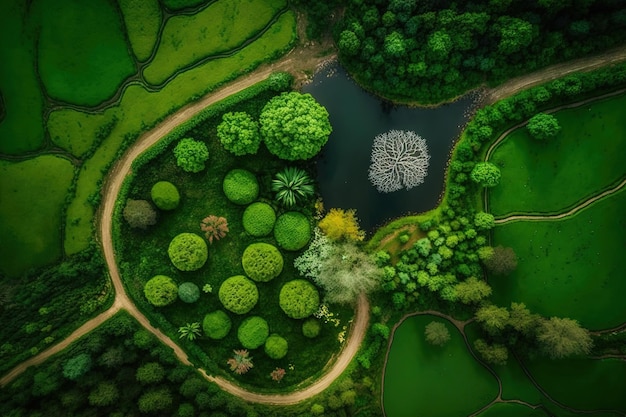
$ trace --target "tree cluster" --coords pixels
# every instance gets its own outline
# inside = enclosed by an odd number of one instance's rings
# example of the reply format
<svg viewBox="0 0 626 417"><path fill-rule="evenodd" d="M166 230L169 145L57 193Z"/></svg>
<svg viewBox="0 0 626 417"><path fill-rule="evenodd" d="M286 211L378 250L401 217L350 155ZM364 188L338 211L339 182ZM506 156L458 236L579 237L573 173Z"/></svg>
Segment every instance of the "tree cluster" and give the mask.
<svg viewBox="0 0 626 417"><path fill-rule="evenodd" d="M406 100L416 100L422 103L435 103L453 98L485 82L496 84L515 76L558 62L607 49L621 43L626 37L626 12L619 3L609 0L591 0L580 3L568 1L547 0L536 2L427 2L412 0L393 0L388 2L366 0L348 3L343 19L335 30L341 61L364 85L384 96Z"/></svg>

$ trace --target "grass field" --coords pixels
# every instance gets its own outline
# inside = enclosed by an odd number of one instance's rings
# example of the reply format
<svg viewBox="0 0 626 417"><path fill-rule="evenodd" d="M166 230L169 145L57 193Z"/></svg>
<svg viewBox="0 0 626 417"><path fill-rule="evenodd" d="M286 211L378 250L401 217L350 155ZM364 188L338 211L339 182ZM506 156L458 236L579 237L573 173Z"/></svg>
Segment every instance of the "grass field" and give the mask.
<svg viewBox="0 0 626 417"><path fill-rule="evenodd" d="M626 174L626 153L619 151L626 142L626 124L625 120L626 94L573 109L558 111L555 115L563 129L558 136L544 143L535 141L528 135L525 127L514 131L498 146L490 159L501 168L502 177L499 186L489 190L490 210L496 217L512 213L527 212L556 213L564 211L587 197L597 193L624 178Z"/></svg>
<svg viewBox="0 0 626 417"><path fill-rule="evenodd" d="M158 35L162 20L162 14L158 0L117 0L122 12L127 34L135 56L140 61L146 61L151 55L157 41Z"/></svg>
<svg viewBox="0 0 626 417"><path fill-rule="evenodd" d="M152 125L165 115L188 102L190 97L197 97L215 88L230 79L251 69L270 57L280 53L293 43L295 32L295 16L289 12L282 15L276 23L260 38L231 57L210 61L178 76L158 92L148 92L142 86L132 85L126 90L119 106L112 108L101 114L74 113L76 119L72 121L69 113L55 121L71 124L78 138L82 137L80 126L87 125L96 131L110 122L115 115L119 120L108 137L103 142L94 155L83 165L77 185L76 196L68 208L66 226L65 251L69 254L85 249L91 239L91 227L94 211L87 199L98 190L97 181L103 177L103 170L115 157L123 141L125 135L137 133ZM51 132L62 132L63 125L50 126ZM69 142L73 142L72 138L65 138Z"/></svg>
<svg viewBox="0 0 626 417"><path fill-rule="evenodd" d="M509 277L491 277L489 281L493 288L493 301L500 305L508 305L511 301L524 302L531 310L546 316L570 317L579 320L582 325L591 329L606 328L621 324L626 316L626 307L621 296L626 290L626 282L623 278L626 265L624 254L624 231L626 227L626 191L622 191L595 204L567 220L536 222L515 222L496 227L493 232L493 244L513 247L520 261L517 268Z"/></svg>
<svg viewBox="0 0 626 417"><path fill-rule="evenodd" d="M497 396L497 385L494 377L470 355L460 333L448 322L432 316L415 316L406 320L396 331L389 355L385 376L384 397L384 406L387 417L453 416L468 415L486 405ZM451 339L444 347L436 347L429 344L424 339L424 327L433 320L445 323L450 333Z"/></svg>
<svg viewBox="0 0 626 417"><path fill-rule="evenodd" d="M40 156L23 162L15 163L0 161L0 237L0 273L10 277L18 276L30 268L35 268L57 260L62 255L61 242L61 219L62 209L75 169L67 160L53 156Z"/></svg>
<svg viewBox="0 0 626 417"><path fill-rule="evenodd" d="M170 9L176 10L188 7L192 7L200 5L211 0L163 0L163 4Z"/></svg>
<svg viewBox="0 0 626 417"><path fill-rule="evenodd" d="M42 81L49 95L54 98L76 104L93 106L111 97L123 81L135 71L133 62L122 29L120 17L111 3L106 0L92 0L88 2L77 0L67 0L61 1L43 0L37 3L41 17L41 32L39 40L39 70Z"/></svg>
<svg viewBox="0 0 626 417"><path fill-rule="evenodd" d="M495 403L488 409L478 415L478 417L547 417L548 415L540 408L536 410L522 404L510 403Z"/></svg>
<svg viewBox="0 0 626 417"><path fill-rule="evenodd" d="M558 360L540 359L525 362L525 364L539 385L551 394L553 399L573 408L583 410L618 410L623 414L626 410L626 396L624 396L624 386L626 379L626 362L617 360L596 360L584 358Z"/></svg>
<svg viewBox="0 0 626 417"><path fill-rule="evenodd" d="M28 19L24 21L13 16L25 14L23 2L15 0L0 1L0 38L6 41L10 40L13 47L0 47L0 89L5 109L5 117L0 122L0 153L17 154L36 150L43 145L43 124L42 120L43 98L39 87L35 70L36 37L33 23Z"/></svg>
<svg viewBox="0 0 626 417"><path fill-rule="evenodd" d="M154 85L160 85L177 71L193 64L204 58L230 51L238 47L261 31L280 10L286 6L286 2L282 0L236 0L216 2L197 14L176 16L167 21L155 58L145 70L143 74L147 82Z"/></svg>

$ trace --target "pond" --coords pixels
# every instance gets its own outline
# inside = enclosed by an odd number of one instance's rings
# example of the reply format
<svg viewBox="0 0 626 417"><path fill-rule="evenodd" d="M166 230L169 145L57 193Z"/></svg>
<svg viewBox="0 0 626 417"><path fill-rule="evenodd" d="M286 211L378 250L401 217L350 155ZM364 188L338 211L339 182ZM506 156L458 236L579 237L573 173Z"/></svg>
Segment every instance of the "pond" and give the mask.
<svg viewBox="0 0 626 417"><path fill-rule="evenodd" d="M410 108L406 106L395 106L368 93L358 86L338 64L332 64L317 72L311 83L304 86L301 91L310 93L328 110L333 131L317 162L317 178L321 194L326 208L356 209L362 229L371 232L391 219L412 213L420 213L435 208L444 188L445 169L451 149L467 120L475 98L466 96L453 103L434 108ZM426 140L430 155L430 165L424 183L408 191L404 189L390 193L379 193L368 179L368 171L371 160L371 149L375 136L393 129L414 131Z"/></svg>

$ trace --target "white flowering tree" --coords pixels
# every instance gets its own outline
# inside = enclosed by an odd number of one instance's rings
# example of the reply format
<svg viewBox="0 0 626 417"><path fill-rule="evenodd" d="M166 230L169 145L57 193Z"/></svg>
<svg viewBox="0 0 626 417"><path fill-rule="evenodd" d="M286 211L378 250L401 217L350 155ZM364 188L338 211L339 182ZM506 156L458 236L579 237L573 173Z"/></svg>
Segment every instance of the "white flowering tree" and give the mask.
<svg viewBox="0 0 626 417"><path fill-rule="evenodd" d="M369 170L369 179L379 192L388 193L404 188L408 190L423 183L428 171L430 157L425 139L411 131L392 130L375 137L372 149L371 162Z"/></svg>

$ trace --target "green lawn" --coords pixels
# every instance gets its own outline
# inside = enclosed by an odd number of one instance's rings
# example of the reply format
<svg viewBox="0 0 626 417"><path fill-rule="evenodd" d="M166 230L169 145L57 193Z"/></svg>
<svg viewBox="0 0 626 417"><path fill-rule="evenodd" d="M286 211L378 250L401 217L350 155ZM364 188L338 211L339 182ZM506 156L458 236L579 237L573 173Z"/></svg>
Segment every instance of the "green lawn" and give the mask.
<svg viewBox="0 0 626 417"><path fill-rule="evenodd" d="M134 53L137 59L142 62L147 60L151 55L156 43L162 20L162 14L159 2L158 0L118 0L123 16L124 22L129 40Z"/></svg>
<svg viewBox="0 0 626 417"><path fill-rule="evenodd" d="M194 64L204 58L219 54L226 53L240 46L247 40L257 35L286 4L285 0L222 0L214 3L197 14L175 16L168 20L164 29L156 55L143 74L147 82L154 85L160 85L179 70Z"/></svg>
<svg viewBox="0 0 626 417"><path fill-rule="evenodd" d="M496 149L490 160L501 168L502 177L499 185L489 190L490 210L496 217L512 213L538 212L545 213L562 212L589 196L596 194L623 179L626 174L626 153L619 151L626 142L626 95L554 113L563 129L558 136L544 143L530 139L525 127L512 132Z"/></svg>
<svg viewBox="0 0 626 417"><path fill-rule="evenodd" d="M617 360L596 360L584 358L558 360L538 359L527 361L525 364L539 385L549 393L555 400L575 409L586 410L618 410L623 414L626 410L626 398L624 391L626 380L626 362Z"/></svg>
<svg viewBox="0 0 626 417"><path fill-rule="evenodd" d="M74 169L70 162L59 157L44 155L23 162L15 163L0 161L0 254L0 273L12 277L17 276L29 269L45 265L58 259L62 253L61 215L65 197L72 180Z"/></svg>
<svg viewBox="0 0 626 417"><path fill-rule="evenodd" d="M44 86L51 97L74 104L94 106L113 96L122 82L135 71L123 31L121 19L112 2L105 0L91 0L87 2L76 0L43 0L36 3L41 17L41 31L39 39L39 71Z"/></svg>
<svg viewBox="0 0 626 417"><path fill-rule="evenodd" d="M23 2L15 0L0 1L0 37L3 41L3 46L0 50L0 92L5 108L5 114L4 119L0 119L0 153L17 154L36 150L42 146L44 141L42 119L43 98L39 86L35 70L36 38L34 26L32 19L28 18L24 20L14 18L26 13ZM7 47L9 42L12 47Z"/></svg>
<svg viewBox="0 0 626 417"><path fill-rule="evenodd" d="M117 117L119 121L91 158L84 163L77 185L76 196L68 207L66 226L65 251L69 254L78 252L87 247L91 239L91 227L94 211L87 199L98 190L97 181L103 177L103 170L116 156L125 136L145 130L146 126L153 126L159 119L188 102L190 97L197 97L213 89L227 81L250 70L269 58L283 52L295 40L295 17L292 12L287 12L260 38L233 56L211 61L179 75L158 92L148 92L142 86L132 85L127 88L118 107L114 107L101 114L87 114L66 110L49 128L53 137L57 134L62 136L63 126L71 126L78 141L85 134L80 127L87 126L95 132ZM67 143L73 142L73 138L64 138Z"/></svg>
<svg viewBox="0 0 626 417"><path fill-rule="evenodd" d="M176 10L188 7L193 7L198 6L204 3L207 3L211 0L163 0L163 4L170 9Z"/></svg>
<svg viewBox="0 0 626 417"><path fill-rule="evenodd" d="M546 417L549 415L544 412L542 408L534 409L531 408L522 404L512 403L497 403L478 415L478 417Z"/></svg>
<svg viewBox="0 0 626 417"><path fill-rule="evenodd" d="M626 227L626 191L622 191L565 220L536 222L515 222L496 227L493 232L493 244L512 247L520 260L517 268L509 277L492 277L488 280L493 289L493 301L499 305L509 305L511 301L524 302L530 310L546 316L568 317L579 320L583 326L593 329L613 327L624 322L626 310L622 295L626 292L626 282L623 278L626 265L624 254L624 231Z"/></svg>
<svg viewBox="0 0 626 417"><path fill-rule="evenodd" d="M494 399L498 390L495 378L470 355L460 333L447 321L431 316L415 316L406 320L396 331L389 355L385 376L384 395L384 407L388 417L425 417L469 415L486 405ZM443 347L436 347L427 343L424 338L424 327L433 320L441 321L447 325L452 339Z"/></svg>

